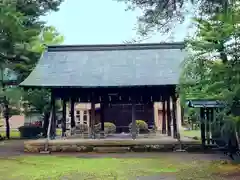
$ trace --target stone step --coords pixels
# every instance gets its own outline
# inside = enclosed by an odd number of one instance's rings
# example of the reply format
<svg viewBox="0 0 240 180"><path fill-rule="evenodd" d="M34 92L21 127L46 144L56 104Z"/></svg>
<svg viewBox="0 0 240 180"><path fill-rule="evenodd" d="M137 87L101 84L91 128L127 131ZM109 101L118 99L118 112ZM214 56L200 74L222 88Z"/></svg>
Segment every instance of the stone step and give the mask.
<svg viewBox="0 0 240 180"><path fill-rule="evenodd" d="M95 152L104 153L116 153L129 152L129 147L95 147L94 150Z"/></svg>

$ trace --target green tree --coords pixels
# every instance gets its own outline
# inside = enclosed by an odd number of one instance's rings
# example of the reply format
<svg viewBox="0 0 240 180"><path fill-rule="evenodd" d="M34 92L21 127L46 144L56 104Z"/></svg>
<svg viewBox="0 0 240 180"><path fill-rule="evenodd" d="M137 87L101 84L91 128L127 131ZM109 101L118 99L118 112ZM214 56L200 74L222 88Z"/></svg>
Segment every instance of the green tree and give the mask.
<svg viewBox="0 0 240 180"><path fill-rule="evenodd" d="M1 69L7 67L13 70L18 74L18 78L19 82L25 79L31 71L35 65L40 56L43 49L43 44L59 43L62 38L53 27L46 27L45 22L41 21L40 17L51 11L57 11L60 4L63 0L44 0L28 1L17 0L13 1L0 1L0 55ZM8 118L6 118L6 135L9 139L9 127ZM11 99L10 102L15 98L7 96ZM5 94L1 94L5 96L6 98Z"/></svg>
<svg viewBox="0 0 240 180"><path fill-rule="evenodd" d="M43 89L39 90L27 90L29 91L23 93L24 101L25 101L36 111L41 114L43 114L44 125L45 135L46 135L50 114L51 109L50 102L51 100L50 91L46 89ZM41 54L45 51L47 45L54 45L62 43L64 39L62 35L60 35L54 27L50 26L49 27L45 27L42 31L42 33L33 40L30 44L29 52L30 51L36 53L40 55ZM29 75L29 70L33 70L31 69L34 68L37 61L33 63L26 66L26 64L20 64L21 68L24 70L28 68L28 71L22 71ZM57 101L56 106L57 111L60 107L60 102ZM28 113L28 111L25 112Z"/></svg>
<svg viewBox="0 0 240 180"><path fill-rule="evenodd" d="M231 6L237 1L233 0L189 0L132 0L114 0L117 1L127 3L128 9L133 10L138 9L142 10L143 13L144 14L138 17L138 24L137 28L141 38L143 38L156 31L165 33L172 29L178 23L182 23L191 10L195 9L194 13L203 16L218 12Z"/></svg>
<svg viewBox="0 0 240 180"><path fill-rule="evenodd" d="M186 59L183 66L184 67L181 81L180 94L182 95L183 101L187 98L199 98L224 100L226 107L222 113L223 117L223 124L222 131L227 132L232 132L240 129L239 121L239 117L234 117L233 110L240 101L239 93L240 93L240 59L239 49L240 45L239 36L240 29L239 25L240 19L240 7L238 3L236 5L228 9L227 8L228 14L224 11L214 14L205 18L197 18L195 19L197 30L195 37L187 41L188 46L188 50L190 54L189 58Z"/></svg>

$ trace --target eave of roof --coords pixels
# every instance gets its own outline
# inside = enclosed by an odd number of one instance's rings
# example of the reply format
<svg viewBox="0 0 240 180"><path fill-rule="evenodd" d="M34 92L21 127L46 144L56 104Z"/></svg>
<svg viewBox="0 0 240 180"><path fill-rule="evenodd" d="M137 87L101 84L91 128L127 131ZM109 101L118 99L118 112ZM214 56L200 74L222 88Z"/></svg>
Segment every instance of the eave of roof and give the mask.
<svg viewBox="0 0 240 180"><path fill-rule="evenodd" d="M107 44L89 45L52 45L47 47L47 51L49 52L66 51L95 51L122 50L139 50L158 49L183 49L185 48L185 44L182 42L176 42L172 43L150 43L132 44Z"/></svg>

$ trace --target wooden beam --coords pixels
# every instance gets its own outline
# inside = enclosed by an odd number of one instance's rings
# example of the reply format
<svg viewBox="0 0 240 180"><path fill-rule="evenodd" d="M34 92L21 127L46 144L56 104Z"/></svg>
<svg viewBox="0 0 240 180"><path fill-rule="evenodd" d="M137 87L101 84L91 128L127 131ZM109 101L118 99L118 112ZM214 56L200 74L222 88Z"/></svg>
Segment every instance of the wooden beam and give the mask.
<svg viewBox="0 0 240 180"><path fill-rule="evenodd" d="M64 137L66 132L66 99L64 98L62 102L62 106L63 104L62 109L62 120L61 124L62 130L62 137Z"/></svg>
<svg viewBox="0 0 240 180"><path fill-rule="evenodd" d="M170 99L170 95L167 100L167 132L168 136L171 136L172 135L171 128L171 109L170 102L171 104Z"/></svg>
<svg viewBox="0 0 240 180"><path fill-rule="evenodd" d="M111 96L111 103L122 103L120 102L128 103L126 102L131 103L129 100L129 96L133 95L137 98L135 98L136 103L140 102L147 103L156 101L157 103L161 99L159 95L159 91L163 95L167 94L172 88L165 86L160 86L156 87L141 87L131 88L127 87L121 88L94 88L95 100L95 103L99 102L103 102L108 103L109 99L109 96ZM72 97L76 99L81 99L81 102L90 102L91 93L93 89L93 88L70 88L64 87L60 88L55 89L56 95L54 96L64 98L68 98Z"/></svg>

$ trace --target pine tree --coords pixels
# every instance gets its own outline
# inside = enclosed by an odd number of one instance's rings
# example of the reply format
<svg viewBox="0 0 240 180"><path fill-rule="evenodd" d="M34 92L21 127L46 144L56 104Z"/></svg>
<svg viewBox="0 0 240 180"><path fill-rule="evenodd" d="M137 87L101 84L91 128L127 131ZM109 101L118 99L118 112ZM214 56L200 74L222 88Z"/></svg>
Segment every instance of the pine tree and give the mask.
<svg viewBox="0 0 240 180"><path fill-rule="evenodd" d="M25 79L34 67L44 49L44 44L60 43L64 38L57 33L54 27L47 27L44 22L40 20L40 16L44 16L51 11L57 11L59 6L63 0L40 0L30 1L16 0L12 1L4 0L0 2L0 58L1 70L7 67L13 70L17 73L18 81L20 82ZM14 93L9 93L9 91L19 91L19 89L7 89L8 92L0 93L5 97L5 109L8 109L9 109L9 102L14 102L16 102L16 97L10 96ZM8 139L10 135L10 129L8 120L9 118L10 112L7 110L6 117L6 135ZM9 101L7 103L6 98L7 97ZM42 33L44 35L40 37Z"/></svg>
<svg viewBox="0 0 240 180"><path fill-rule="evenodd" d="M240 58L239 49L240 45L239 36L240 29L239 25L240 21L240 5L235 5L237 6L228 9L228 14L224 11L205 18L196 18L195 20L197 28L196 36L193 38L187 41L190 57L186 59L181 80L180 90L183 101L187 98L192 98L213 99L222 100L226 106L224 113L224 125L221 129L227 132L238 130L240 127L239 117L231 117L236 115L233 110L240 101Z"/></svg>

